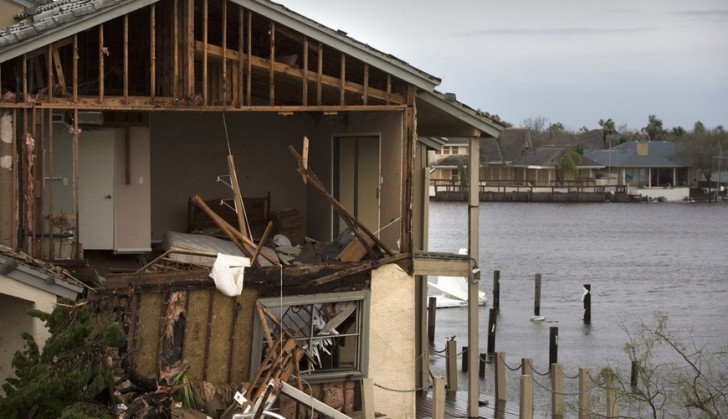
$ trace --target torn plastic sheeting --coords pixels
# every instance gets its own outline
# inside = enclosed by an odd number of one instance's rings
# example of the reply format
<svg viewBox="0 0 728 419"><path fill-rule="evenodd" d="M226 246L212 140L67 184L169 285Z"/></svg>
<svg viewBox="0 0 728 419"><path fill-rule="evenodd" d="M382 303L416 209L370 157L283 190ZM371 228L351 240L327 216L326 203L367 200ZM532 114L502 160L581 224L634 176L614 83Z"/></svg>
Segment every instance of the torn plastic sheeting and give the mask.
<svg viewBox="0 0 728 419"><path fill-rule="evenodd" d="M222 293L227 296L233 297L241 294L243 289L244 275L244 268L251 266L249 258L240 256L234 256L218 253L209 276L213 279L217 289Z"/></svg>

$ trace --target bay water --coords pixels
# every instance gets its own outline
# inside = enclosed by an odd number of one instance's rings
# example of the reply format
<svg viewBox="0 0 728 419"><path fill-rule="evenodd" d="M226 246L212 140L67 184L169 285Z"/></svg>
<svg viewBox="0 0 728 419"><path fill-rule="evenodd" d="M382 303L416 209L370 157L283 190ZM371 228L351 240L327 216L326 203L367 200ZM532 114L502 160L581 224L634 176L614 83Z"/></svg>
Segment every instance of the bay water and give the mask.
<svg viewBox="0 0 728 419"><path fill-rule="evenodd" d="M594 377L602 367L610 366L628 377L630 361L623 349L639 322L652 323L657 310L669 316L669 330L696 347L716 348L728 345L728 204L658 203L541 204L536 203L482 203L480 207L480 288L488 294L488 305L479 309L479 352L486 353L488 313L492 303L493 271L500 271L500 311L497 318L496 351L505 352L507 366L516 368L523 357L532 358L536 374L548 372L550 327L558 327L558 358L567 376L576 376L580 367L590 367ZM432 202L430 209L429 251L455 252L468 246L466 202ZM435 352L444 349L447 340L456 339L459 353L467 343L467 309L437 309ZM590 325L583 322L583 284L591 284L592 315ZM540 313L546 320L533 323L536 273L542 276ZM547 394L538 395L539 387L549 387L548 377L537 375L535 389L542 408L548 411ZM445 359L434 352L430 358L431 370L438 375L445 375ZM493 394L492 366L488 365L480 392ZM508 386L509 400L517 400L518 374L510 373ZM467 374L459 373L460 389L467 390ZM566 378L565 387L573 387L573 380ZM678 361L666 358L664 362Z"/></svg>

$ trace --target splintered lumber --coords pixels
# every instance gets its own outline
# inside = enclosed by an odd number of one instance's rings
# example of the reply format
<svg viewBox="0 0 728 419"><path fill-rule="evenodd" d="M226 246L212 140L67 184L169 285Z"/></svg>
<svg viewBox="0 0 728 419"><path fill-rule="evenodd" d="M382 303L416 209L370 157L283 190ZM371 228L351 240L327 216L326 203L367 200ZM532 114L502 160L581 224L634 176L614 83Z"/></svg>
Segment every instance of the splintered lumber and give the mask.
<svg viewBox="0 0 728 419"><path fill-rule="evenodd" d="M310 168L304 165L303 158L298 153L292 145L288 146L289 151L297 161L298 165L298 171L307 178L309 183L322 194L327 201L331 204L352 230L356 237L362 245L373 258L377 258L369 244L369 240L364 238L364 234L381 249L392 257L394 254L384 243L365 226L361 223L337 200L330 194L324 185Z"/></svg>
<svg viewBox="0 0 728 419"><path fill-rule="evenodd" d="M243 236L241 232L236 229L211 209L207 205L198 195L194 195L191 199L193 203L205 212L216 225L222 229L231 240L247 257L251 257L251 253L246 247L246 246L252 249L257 249L257 245L249 239ZM278 261L268 256L264 251L259 254L274 265L279 265Z"/></svg>
<svg viewBox="0 0 728 419"><path fill-rule="evenodd" d="M367 248L371 248L374 244L374 242L369 236L365 236L362 238L366 241L366 245L364 245L358 240L351 240L343 250L338 254L337 259L343 262L360 261L367 253Z"/></svg>
<svg viewBox="0 0 728 419"><path fill-rule="evenodd" d="M228 154L227 158L231 183L235 205L235 208L238 220L240 231L244 237L249 238L251 237L247 228L246 216L241 193L240 192L234 161L232 155Z"/></svg>

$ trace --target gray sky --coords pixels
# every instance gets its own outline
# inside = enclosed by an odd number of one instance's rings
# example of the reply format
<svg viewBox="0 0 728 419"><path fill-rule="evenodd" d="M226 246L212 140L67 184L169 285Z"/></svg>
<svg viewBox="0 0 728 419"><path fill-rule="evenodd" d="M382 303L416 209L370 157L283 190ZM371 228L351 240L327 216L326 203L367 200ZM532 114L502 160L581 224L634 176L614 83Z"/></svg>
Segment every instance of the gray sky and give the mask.
<svg viewBox="0 0 728 419"><path fill-rule="evenodd" d="M546 117L550 123L561 122L569 129L597 128L599 119L612 118L618 126L626 123L630 128L639 129L647 124L648 115L655 113L667 129L678 125L691 130L695 121L701 120L709 129L721 124L728 129L728 0L619 0L601 1L579 0L533 0L511 1L465 0L437 1L425 0L275 0L290 9L401 59L443 80L438 91L456 93L458 100L473 108L499 115L507 121L519 126L528 117Z"/></svg>

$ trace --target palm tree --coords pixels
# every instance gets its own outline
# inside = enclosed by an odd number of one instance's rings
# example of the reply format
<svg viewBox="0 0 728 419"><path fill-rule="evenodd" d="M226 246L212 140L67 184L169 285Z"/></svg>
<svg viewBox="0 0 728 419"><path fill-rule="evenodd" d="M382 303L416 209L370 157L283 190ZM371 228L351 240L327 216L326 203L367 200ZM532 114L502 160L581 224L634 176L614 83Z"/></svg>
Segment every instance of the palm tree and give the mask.
<svg viewBox="0 0 728 419"><path fill-rule="evenodd" d="M599 124L602 129L603 145L606 149L607 143L607 137L612 134L616 133L615 122L610 118L606 120L602 119L599 120Z"/></svg>
<svg viewBox="0 0 728 419"><path fill-rule="evenodd" d="M583 146L580 153L579 146L574 146L566 151L559 160L555 168L556 176L556 181L558 185L563 185L566 179L567 175L572 174L576 177L578 174L577 164L581 161L581 157L583 152Z"/></svg>

